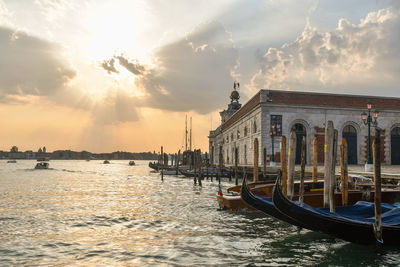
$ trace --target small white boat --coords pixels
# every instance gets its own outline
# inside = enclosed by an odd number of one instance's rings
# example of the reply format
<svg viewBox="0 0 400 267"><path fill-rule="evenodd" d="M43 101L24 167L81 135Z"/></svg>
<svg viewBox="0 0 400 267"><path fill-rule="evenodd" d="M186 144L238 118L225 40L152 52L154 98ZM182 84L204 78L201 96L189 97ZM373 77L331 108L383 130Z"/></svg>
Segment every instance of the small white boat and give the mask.
<svg viewBox="0 0 400 267"><path fill-rule="evenodd" d="M135 164L136 163L132 160L128 162L130 163L129 164L130 166L134 166Z"/></svg>
<svg viewBox="0 0 400 267"><path fill-rule="evenodd" d="M49 163L45 162L40 162L36 164L35 169L48 169L49 167Z"/></svg>

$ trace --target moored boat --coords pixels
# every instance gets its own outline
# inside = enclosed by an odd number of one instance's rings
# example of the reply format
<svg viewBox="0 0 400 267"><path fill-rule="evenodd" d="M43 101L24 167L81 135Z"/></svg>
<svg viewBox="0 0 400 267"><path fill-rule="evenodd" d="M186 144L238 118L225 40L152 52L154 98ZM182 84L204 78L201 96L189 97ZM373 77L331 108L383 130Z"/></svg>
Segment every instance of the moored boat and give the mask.
<svg viewBox="0 0 400 267"><path fill-rule="evenodd" d="M110 161L109 160L105 160L104 159L103 164L110 164Z"/></svg>
<svg viewBox="0 0 400 267"><path fill-rule="evenodd" d="M7 163L17 163L17 161L15 160L8 160Z"/></svg>
<svg viewBox="0 0 400 267"><path fill-rule="evenodd" d="M135 161L131 160L130 162L129 160L129 165L131 166L135 166Z"/></svg>
<svg viewBox="0 0 400 267"><path fill-rule="evenodd" d="M273 203L276 209L282 214L288 217L297 223L302 224L304 228L325 233L342 239L347 241L364 244L371 244L376 242L373 225L375 221L374 212L374 203L370 202L360 201L353 205L336 207L336 212L332 213L326 208L314 208L304 203L290 200L283 194L280 183L280 179L277 179L273 193ZM382 203L382 236L384 244L389 245L400 245L400 203L392 204Z"/></svg>

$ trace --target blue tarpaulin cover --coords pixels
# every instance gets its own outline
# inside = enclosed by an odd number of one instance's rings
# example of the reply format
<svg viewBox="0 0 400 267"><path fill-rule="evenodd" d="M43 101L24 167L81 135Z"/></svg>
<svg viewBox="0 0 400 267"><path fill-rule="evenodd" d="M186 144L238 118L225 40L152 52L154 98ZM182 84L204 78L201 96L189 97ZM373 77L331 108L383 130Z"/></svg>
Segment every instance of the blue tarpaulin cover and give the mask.
<svg viewBox="0 0 400 267"><path fill-rule="evenodd" d="M372 224L375 222L374 202L358 201L356 204L348 206L336 206L336 213L331 213L328 208L315 208L303 203L296 201L294 201L297 205L315 214L326 217L333 217L342 220L351 221L359 223ZM387 226L400 226L400 203L391 204L383 203L381 204L382 216L382 225ZM256 196L256 198L260 200L266 204L273 206L272 198L266 197Z"/></svg>

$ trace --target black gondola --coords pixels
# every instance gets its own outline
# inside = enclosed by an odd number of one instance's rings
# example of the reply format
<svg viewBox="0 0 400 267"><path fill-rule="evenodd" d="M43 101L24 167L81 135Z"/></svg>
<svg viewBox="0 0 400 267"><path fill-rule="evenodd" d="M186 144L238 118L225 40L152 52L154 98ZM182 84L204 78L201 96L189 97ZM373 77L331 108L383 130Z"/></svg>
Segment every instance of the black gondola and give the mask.
<svg viewBox="0 0 400 267"><path fill-rule="evenodd" d="M302 224L305 228L316 231L322 232L347 241L363 244L372 244L376 242L373 228L374 220L374 204L370 202L359 201L354 205L348 206L336 207L336 213L330 213L328 208L315 208L311 207L306 204L289 200L282 192L281 185L281 180L279 176L276 182L273 192L273 202L276 209L293 220ZM384 245L400 245L400 204L393 205L382 203L382 234Z"/></svg>
<svg viewBox="0 0 400 267"><path fill-rule="evenodd" d="M258 210L259 210L268 215L276 218L280 220L299 227L303 227L302 223L298 222L287 216L283 214L276 209L275 208L271 198L269 197L258 196L252 193L249 188L247 184L246 179L243 179L242 188L241 186L240 194L243 201L248 205ZM279 171L277 180L281 178L281 174Z"/></svg>

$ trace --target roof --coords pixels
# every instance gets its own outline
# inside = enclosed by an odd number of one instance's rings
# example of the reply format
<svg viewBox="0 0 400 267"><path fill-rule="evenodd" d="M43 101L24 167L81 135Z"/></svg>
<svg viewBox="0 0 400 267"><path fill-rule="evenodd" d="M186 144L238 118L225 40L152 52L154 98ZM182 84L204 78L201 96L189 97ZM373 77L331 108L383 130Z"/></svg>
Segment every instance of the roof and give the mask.
<svg viewBox="0 0 400 267"><path fill-rule="evenodd" d="M398 109L400 112L400 98L375 96L368 96L344 94L319 93L313 92L290 91L278 90L270 90L262 89L255 95L235 113L223 124L221 125L221 129L224 130L229 127L245 115L262 102L265 103L288 105L300 105L322 107L351 108L366 108L366 103L371 102L377 110L384 109Z"/></svg>
<svg viewBox="0 0 400 267"><path fill-rule="evenodd" d="M266 91L269 101L275 104L301 105L320 106L324 106L344 108L346 107L357 108L366 108L366 104L370 102L378 109L400 109L400 98L387 97L373 96L351 95L347 94L331 94L325 93L303 92L292 91L272 90L260 90L262 91Z"/></svg>

